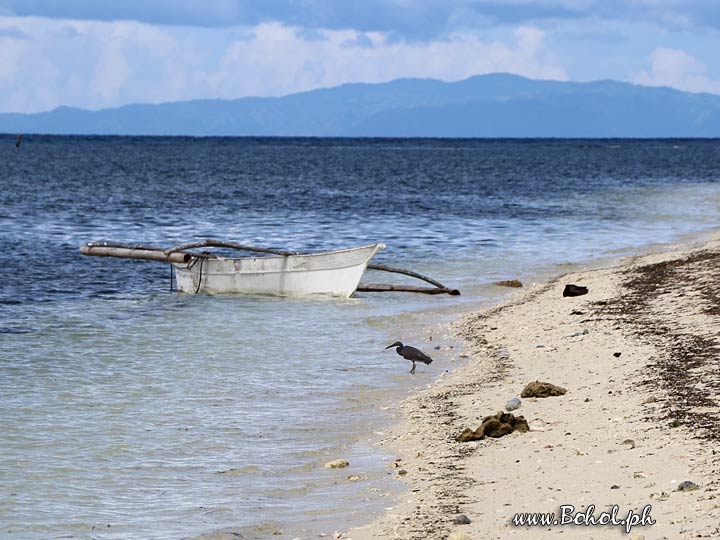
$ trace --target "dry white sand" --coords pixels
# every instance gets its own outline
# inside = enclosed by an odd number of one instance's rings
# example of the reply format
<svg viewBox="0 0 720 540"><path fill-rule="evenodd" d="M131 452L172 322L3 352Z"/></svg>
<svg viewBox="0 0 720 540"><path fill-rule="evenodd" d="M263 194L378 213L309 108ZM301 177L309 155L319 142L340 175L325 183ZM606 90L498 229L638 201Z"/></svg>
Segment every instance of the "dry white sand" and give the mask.
<svg viewBox="0 0 720 540"><path fill-rule="evenodd" d="M451 327L452 337L464 340L468 364L399 405L400 422L382 443L386 450L399 458L395 472L403 471L407 489L388 513L375 523L343 533L343 539L445 539L638 538L653 539L720 538L720 285L720 242L712 241L702 246L624 260L621 266L566 275L546 284L522 288L511 302L487 312L465 316ZM465 427L476 429L483 417L503 409L507 400L520 394L526 383L537 380L551 382L567 389L565 396L523 399L518 411L530 422L531 431L466 443L453 440ZM638 514L649 503L654 526L635 527L628 536L621 526L560 525L547 527L517 527L510 524L513 514L525 512L556 512L567 503L582 511L594 504L596 516L618 504L620 519L632 510ZM568 282L589 287L588 295L564 298L561 291ZM696 491L677 491L678 485L687 479L699 485ZM466 525L452 524L458 514L465 514L472 522Z"/></svg>

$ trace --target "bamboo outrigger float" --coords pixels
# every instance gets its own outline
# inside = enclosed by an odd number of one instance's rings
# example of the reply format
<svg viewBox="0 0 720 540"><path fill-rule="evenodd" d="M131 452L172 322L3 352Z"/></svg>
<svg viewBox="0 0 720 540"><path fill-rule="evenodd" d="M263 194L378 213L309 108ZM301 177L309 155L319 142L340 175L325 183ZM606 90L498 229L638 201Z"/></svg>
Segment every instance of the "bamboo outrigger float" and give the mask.
<svg viewBox="0 0 720 540"><path fill-rule="evenodd" d="M387 292L391 291L459 295L459 290L448 288L431 278L409 270L381 265L369 264L374 255L386 246L380 243L348 249L310 254L304 254L209 239L166 249L149 246L133 246L110 242L94 242L81 247L80 252L84 255L148 260L168 263L174 268L178 290L189 293L249 293L288 296L303 296L317 294L350 297L357 292ZM361 284L360 280L367 269L402 274L428 282L434 287L421 287L396 284ZM252 256L232 258L222 257L207 251L188 251L205 247L225 248L266 254L261 257Z"/></svg>

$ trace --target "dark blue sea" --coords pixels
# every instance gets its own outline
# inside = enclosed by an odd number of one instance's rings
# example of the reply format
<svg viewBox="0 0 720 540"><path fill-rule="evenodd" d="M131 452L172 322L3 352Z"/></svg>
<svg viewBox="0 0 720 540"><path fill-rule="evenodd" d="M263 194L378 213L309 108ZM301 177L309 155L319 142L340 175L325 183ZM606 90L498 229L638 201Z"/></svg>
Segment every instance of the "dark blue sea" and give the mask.
<svg viewBox="0 0 720 540"><path fill-rule="evenodd" d="M373 444L393 417L394 403L414 389L429 384L457 363L458 349L450 349L442 324L458 314L500 300L505 292L491 283L512 277L528 281L664 244L694 238L717 227L720 216L720 140L500 140L57 137L27 135L16 150L14 135L0 138L0 538L179 539L230 529L263 539L275 532L304 538L346 529L382 510L402 488L388 473L389 456ZM160 263L82 256L77 249L86 242L104 240L168 247L209 237L297 251L318 251L381 242L388 245L374 261L418 270L462 291L461 297L366 292L351 299L285 299L227 295L205 296L170 292L170 267ZM410 376L408 364L384 347L396 340L415 343L437 360ZM351 461L347 469L325 469L322 464L338 457ZM382 282L388 278L368 272L365 281Z"/></svg>

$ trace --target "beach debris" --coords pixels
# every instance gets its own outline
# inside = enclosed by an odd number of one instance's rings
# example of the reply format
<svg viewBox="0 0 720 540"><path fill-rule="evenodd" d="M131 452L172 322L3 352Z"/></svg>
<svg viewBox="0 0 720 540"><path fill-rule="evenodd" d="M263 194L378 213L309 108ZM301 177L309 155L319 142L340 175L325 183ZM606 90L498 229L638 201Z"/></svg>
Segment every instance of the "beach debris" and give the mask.
<svg viewBox="0 0 720 540"><path fill-rule="evenodd" d="M610 488L611 490L620 489L620 486L618 485L612 485Z"/></svg>
<svg viewBox="0 0 720 540"><path fill-rule="evenodd" d="M509 280L504 280L496 282L495 281L495 285L514 288L522 288L523 286L522 282L516 279L513 279Z"/></svg>
<svg viewBox="0 0 720 540"><path fill-rule="evenodd" d="M669 427L672 428L676 428L681 426L681 422L677 419L674 419L670 422Z"/></svg>
<svg viewBox="0 0 720 540"><path fill-rule="evenodd" d="M455 439L458 442L466 442L482 440L486 437L497 438L504 436L515 431L522 433L527 432L530 430L527 420L522 416L516 416L511 413L500 411L494 415L486 416L482 421L481 425L476 429L465 428Z"/></svg>
<svg viewBox="0 0 720 540"><path fill-rule="evenodd" d="M616 358L619 358L622 354L622 352L616 352L614 354L613 352L613 356Z"/></svg>
<svg viewBox="0 0 720 540"><path fill-rule="evenodd" d="M468 525L472 522L471 521L465 514L459 514L454 518L453 523L455 525Z"/></svg>
<svg viewBox="0 0 720 540"><path fill-rule="evenodd" d="M514 397L507 401L505 408L508 411L512 411L518 409L521 405L521 401L518 397Z"/></svg>
<svg viewBox="0 0 720 540"><path fill-rule="evenodd" d="M401 467L402 463L402 459L400 458L398 458L391 462L389 466L393 468L397 468Z"/></svg>
<svg viewBox="0 0 720 540"><path fill-rule="evenodd" d="M347 480L355 482L358 481L362 480L362 477L358 475L352 474L347 476Z"/></svg>
<svg viewBox="0 0 720 540"><path fill-rule="evenodd" d="M587 329L585 329L581 332L576 332L569 336L572 337L576 337L589 334L589 330Z"/></svg>
<svg viewBox="0 0 720 540"><path fill-rule="evenodd" d="M336 459L325 464L325 468L344 468L349 466L349 462L347 460L343 459Z"/></svg>
<svg viewBox="0 0 720 540"><path fill-rule="evenodd" d="M579 286L572 284L566 284L563 293L563 297L574 297L584 295L589 292L587 287L583 286Z"/></svg>
<svg viewBox="0 0 720 540"><path fill-rule="evenodd" d="M699 489L699 485L691 481L687 480L685 480L679 484L676 490L679 491L691 491Z"/></svg>
<svg viewBox="0 0 720 540"><path fill-rule="evenodd" d="M535 381L528 384L523 390L521 394L521 398L530 398L535 397L544 398L552 396L557 396L564 395L567 391L566 389L548 382L543 382Z"/></svg>
<svg viewBox="0 0 720 540"><path fill-rule="evenodd" d="M401 470L398 470L397 474L402 476L407 475L407 470L403 469L399 469Z"/></svg>
<svg viewBox="0 0 720 540"><path fill-rule="evenodd" d="M509 350L506 348L502 348L497 351L497 354L498 358L503 359L509 359L510 355Z"/></svg>

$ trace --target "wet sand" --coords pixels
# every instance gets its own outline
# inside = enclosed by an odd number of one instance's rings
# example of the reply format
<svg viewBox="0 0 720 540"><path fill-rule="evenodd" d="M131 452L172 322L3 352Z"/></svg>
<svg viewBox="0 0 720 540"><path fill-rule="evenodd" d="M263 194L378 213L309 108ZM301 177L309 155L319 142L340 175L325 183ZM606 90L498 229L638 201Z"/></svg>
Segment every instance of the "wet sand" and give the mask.
<svg viewBox="0 0 720 540"><path fill-rule="evenodd" d="M511 301L488 311L464 316L452 325L446 338L463 340L467 364L399 404L399 423L380 445L398 459L391 469L408 487L382 518L366 526L342 533L344 539L451 539L632 538L639 539L720 538L720 250L718 237L702 245L677 246L667 252L623 259L619 266L564 275L548 283L521 288ZM464 443L454 441L463 428L477 429L483 417L501 410L509 398L518 397L527 383L537 380L550 382L568 389L565 395L546 398L524 398L518 411L529 421L531 431ZM592 504L596 518L618 504L617 517L622 520L631 510L639 515L648 504L654 525L636 526L628 535L622 525L513 526L514 513L555 512L568 503L583 512ZM567 283L589 287L589 294L576 297L562 297ZM677 491L686 479L698 485L698 490ZM471 521L463 526L452 523L462 513Z"/></svg>

